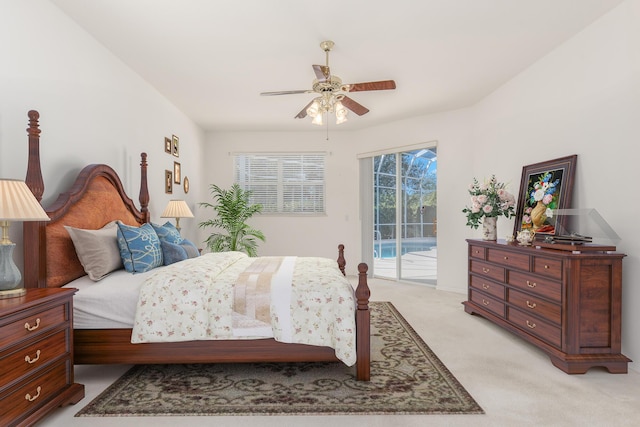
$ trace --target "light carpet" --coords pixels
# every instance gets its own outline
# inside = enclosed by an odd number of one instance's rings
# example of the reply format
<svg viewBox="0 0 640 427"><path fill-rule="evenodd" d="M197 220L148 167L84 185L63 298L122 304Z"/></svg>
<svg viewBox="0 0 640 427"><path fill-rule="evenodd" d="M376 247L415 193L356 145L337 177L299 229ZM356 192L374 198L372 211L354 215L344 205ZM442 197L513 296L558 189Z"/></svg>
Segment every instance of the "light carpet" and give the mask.
<svg viewBox="0 0 640 427"><path fill-rule="evenodd" d="M132 368L91 402L75 415L89 417L148 416L279 415L420 414L483 414L482 409L390 302L371 302L371 382L355 381L355 368L339 363L266 363L237 364L141 365Z"/></svg>

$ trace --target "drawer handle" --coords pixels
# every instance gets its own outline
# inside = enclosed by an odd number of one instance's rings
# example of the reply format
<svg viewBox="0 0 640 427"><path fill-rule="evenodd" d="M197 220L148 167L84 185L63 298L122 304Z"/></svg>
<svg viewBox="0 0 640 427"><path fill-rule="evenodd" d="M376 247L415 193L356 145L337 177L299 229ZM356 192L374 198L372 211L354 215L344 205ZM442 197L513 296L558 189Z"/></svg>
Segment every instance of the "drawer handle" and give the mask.
<svg viewBox="0 0 640 427"><path fill-rule="evenodd" d="M549 265L544 265L545 270L546 269L549 269L550 268Z"/></svg>
<svg viewBox="0 0 640 427"><path fill-rule="evenodd" d="M34 359L31 359L29 355L25 356L25 362L32 364L38 361L40 357L42 351L38 350L37 349L36 356Z"/></svg>
<svg viewBox="0 0 640 427"><path fill-rule="evenodd" d="M37 399L40 395L41 391L41 387L39 385L37 388L37 394L32 397L31 395L27 393L25 396L25 399L31 402L32 402Z"/></svg>
<svg viewBox="0 0 640 427"><path fill-rule="evenodd" d="M538 285L534 282L530 282L528 279L526 282L527 286L531 288L534 288Z"/></svg>
<svg viewBox="0 0 640 427"><path fill-rule="evenodd" d="M483 289L487 290L491 287L488 285L483 283L482 286Z"/></svg>
<svg viewBox="0 0 640 427"><path fill-rule="evenodd" d="M490 269L488 268L483 267L482 270L484 273L489 273Z"/></svg>
<svg viewBox="0 0 640 427"><path fill-rule="evenodd" d="M526 325L530 328L532 329L536 328L536 324L534 323L532 323L528 320L526 320Z"/></svg>
<svg viewBox="0 0 640 427"><path fill-rule="evenodd" d="M34 326L29 326L31 325L27 322L24 326L28 331L33 331L37 329L39 327L40 323L40 318L37 318Z"/></svg>
<svg viewBox="0 0 640 427"><path fill-rule="evenodd" d="M491 302L484 299L482 299L482 303L486 306L488 306L490 303Z"/></svg>
<svg viewBox="0 0 640 427"><path fill-rule="evenodd" d="M504 260L508 260L509 259L508 256L504 256Z"/></svg>
<svg viewBox="0 0 640 427"><path fill-rule="evenodd" d="M536 303L529 303L531 302L527 300L526 303L527 306L532 309L536 308Z"/></svg>

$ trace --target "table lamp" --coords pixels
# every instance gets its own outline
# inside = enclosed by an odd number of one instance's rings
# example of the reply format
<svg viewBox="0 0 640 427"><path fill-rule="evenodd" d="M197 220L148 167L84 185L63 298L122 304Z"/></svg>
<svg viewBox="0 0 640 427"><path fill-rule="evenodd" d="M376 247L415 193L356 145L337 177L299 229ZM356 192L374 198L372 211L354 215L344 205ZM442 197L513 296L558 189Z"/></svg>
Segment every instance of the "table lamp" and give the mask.
<svg viewBox="0 0 640 427"><path fill-rule="evenodd" d="M27 292L21 284L22 276L13 259L13 252L16 246L9 238L9 231L10 221L49 221L50 219L24 181L8 179L0 179L0 226L2 230L2 239L0 243L0 299L23 296Z"/></svg>
<svg viewBox="0 0 640 427"><path fill-rule="evenodd" d="M180 230L179 222L180 218L193 218L194 216L188 206L184 200L170 200L167 206L161 216L161 218L176 218L176 228L179 232Z"/></svg>

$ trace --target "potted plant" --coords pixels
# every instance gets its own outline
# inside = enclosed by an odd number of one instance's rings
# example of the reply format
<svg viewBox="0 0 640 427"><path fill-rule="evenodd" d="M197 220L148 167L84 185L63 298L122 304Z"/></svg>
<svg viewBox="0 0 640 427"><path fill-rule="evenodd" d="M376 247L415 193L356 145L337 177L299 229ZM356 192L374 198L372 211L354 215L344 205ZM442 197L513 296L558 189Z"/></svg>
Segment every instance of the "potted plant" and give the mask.
<svg viewBox="0 0 640 427"><path fill-rule="evenodd" d="M243 189L236 182L228 191L214 184L210 185L211 194L215 204L204 202L199 204L204 207L211 208L217 213L216 218L199 223L200 228L212 227L223 230L225 232L213 232L205 241L212 252L241 251L252 257L257 255L258 240L265 242L265 237L262 232L251 227L245 222L253 215L262 211L262 205L250 203L249 199L251 192Z"/></svg>

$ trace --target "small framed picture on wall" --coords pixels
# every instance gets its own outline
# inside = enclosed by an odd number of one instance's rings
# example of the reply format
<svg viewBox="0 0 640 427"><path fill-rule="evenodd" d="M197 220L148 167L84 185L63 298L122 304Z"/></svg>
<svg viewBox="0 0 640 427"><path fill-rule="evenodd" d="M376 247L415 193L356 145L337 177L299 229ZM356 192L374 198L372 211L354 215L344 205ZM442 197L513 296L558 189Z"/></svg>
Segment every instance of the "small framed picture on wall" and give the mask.
<svg viewBox="0 0 640 427"><path fill-rule="evenodd" d="M172 171L168 170L165 170L165 193L168 194L172 194L173 182L173 175Z"/></svg>
<svg viewBox="0 0 640 427"><path fill-rule="evenodd" d="M172 154L173 148L171 139L167 137L164 138L165 144L165 153Z"/></svg>
<svg viewBox="0 0 640 427"><path fill-rule="evenodd" d="M174 135L172 135L172 153L175 157L179 157L179 140L178 136Z"/></svg>
<svg viewBox="0 0 640 427"><path fill-rule="evenodd" d="M174 162L174 169L173 173L174 183L179 184L181 183L181 167L180 163L176 162Z"/></svg>

